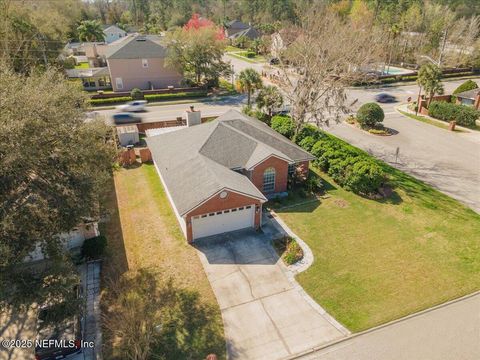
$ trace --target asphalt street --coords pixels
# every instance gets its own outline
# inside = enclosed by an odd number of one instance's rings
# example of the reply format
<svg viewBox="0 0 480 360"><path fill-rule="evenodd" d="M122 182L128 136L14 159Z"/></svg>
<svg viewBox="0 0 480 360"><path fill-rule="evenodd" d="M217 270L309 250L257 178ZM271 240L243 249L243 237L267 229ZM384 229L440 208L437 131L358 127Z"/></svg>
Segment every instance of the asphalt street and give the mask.
<svg viewBox="0 0 480 360"><path fill-rule="evenodd" d="M452 132L405 117L396 111L395 107L406 101L408 97L416 98L418 90L416 84L382 87L348 89L347 94L349 103L356 101L352 110L356 109L364 103L374 101L374 96L382 91L396 96L398 103L381 104L385 114L384 125L394 130L395 136L378 136L367 133L344 122L330 124L322 128L394 166L424 181L465 204L480 213L480 132L475 131L459 132ZM149 106L146 112L139 114L144 122L151 122L174 119L183 115L190 105L202 111L202 116L217 116L232 108L240 110L247 100L243 94L229 97L220 97L187 104L157 105ZM450 92L466 80L444 82L446 94ZM97 110L111 123L111 116L116 110ZM253 64L237 61L247 67ZM236 71L239 66L233 65Z"/></svg>
<svg viewBox="0 0 480 360"><path fill-rule="evenodd" d="M333 345L301 355L291 357L288 359L317 360L426 360L478 360L480 352L480 295L474 295L432 310L424 312L394 323L339 342Z"/></svg>

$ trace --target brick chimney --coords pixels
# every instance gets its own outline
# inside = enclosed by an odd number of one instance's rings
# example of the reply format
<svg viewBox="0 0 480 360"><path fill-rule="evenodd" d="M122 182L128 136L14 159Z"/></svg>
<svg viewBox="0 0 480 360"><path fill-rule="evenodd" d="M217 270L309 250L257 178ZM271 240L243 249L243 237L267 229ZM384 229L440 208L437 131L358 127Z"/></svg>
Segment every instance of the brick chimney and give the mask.
<svg viewBox="0 0 480 360"><path fill-rule="evenodd" d="M186 123L188 127L190 127L196 125L201 124L201 111L199 110L195 110L193 105L191 105L189 110L186 111L185 115L186 119Z"/></svg>

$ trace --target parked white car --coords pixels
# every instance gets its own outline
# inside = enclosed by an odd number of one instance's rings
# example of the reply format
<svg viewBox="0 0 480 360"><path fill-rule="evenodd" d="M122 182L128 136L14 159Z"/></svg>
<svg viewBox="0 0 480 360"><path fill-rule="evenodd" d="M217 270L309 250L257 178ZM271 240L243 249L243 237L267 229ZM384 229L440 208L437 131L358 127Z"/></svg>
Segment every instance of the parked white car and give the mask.
<svg viewBox="0 0 480 360"><path fill-rule="evenodd" d="M135 112L144 111L146 106L147 102L146 100L135 100L137 101L132 101L125 104L120 105L115 108L118 110L124 112Z"/></svg>

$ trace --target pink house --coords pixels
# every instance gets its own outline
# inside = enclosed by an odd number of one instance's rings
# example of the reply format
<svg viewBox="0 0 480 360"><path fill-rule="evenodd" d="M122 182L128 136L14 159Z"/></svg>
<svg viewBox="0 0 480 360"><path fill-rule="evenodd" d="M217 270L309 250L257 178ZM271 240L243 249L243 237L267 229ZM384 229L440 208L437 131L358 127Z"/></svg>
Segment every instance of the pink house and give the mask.
<svg viewBox="0 0 480 360"><path fill-rule="evenodd" d="M162 36L156 35L143 35L136 34L130 35L108 45L106 53L107 64L109 69L113 91L129 91L134 88L138 88L142 90L148 90L166 88L169 86L179 87L182 77L177 71L166 66L165 61L167 55L167 51L164 45Z"/></svg>

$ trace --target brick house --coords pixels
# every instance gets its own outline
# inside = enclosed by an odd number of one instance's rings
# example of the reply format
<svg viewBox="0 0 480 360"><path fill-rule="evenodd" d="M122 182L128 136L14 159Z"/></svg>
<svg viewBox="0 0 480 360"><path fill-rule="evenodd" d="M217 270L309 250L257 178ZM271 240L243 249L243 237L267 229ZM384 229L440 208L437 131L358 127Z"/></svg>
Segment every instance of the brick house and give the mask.
<svg viewBox="0 0 480 360"><path fill-rule="evenodd" d="M257 229L261 227L262 204L270 197L286 191L288 180L296 170L302 176L307 177L309 169L309 163L314 157L258 120L249 117L235 110L231 110L211 122L193 126L147 138L147 143L157 170L185 237L191 242L198 238L250 227Z"/></svg>
<svg viewBox="0 0 480 360"><path fill-rule="evenodd" d="M455 95L456 99L456 103L459 104L471 106L478 110L480 109L480 89L476 89L470 90L456 94Z"/></svg>

